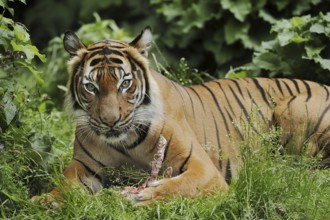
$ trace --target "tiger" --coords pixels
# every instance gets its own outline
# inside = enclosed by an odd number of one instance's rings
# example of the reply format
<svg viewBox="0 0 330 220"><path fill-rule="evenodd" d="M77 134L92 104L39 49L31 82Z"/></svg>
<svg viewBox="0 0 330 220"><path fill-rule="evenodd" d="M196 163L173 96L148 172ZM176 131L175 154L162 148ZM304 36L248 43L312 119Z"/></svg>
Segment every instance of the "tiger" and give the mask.
<svg viewBox="0 0 330 220"><path fill-rule="evenodd" d="M330 165L330 149L329 145L330 129L330 95L329 86L306 80L277 78L250 78L218 79L191 86L183 86L169 79L151 68L148 59L148 51L153 43L151 27L147 26L131 43L114 40L104 40L86 46L73 31L66 31L63 40L64 48L70 55L68 66L69 78L68 83L67 102L76 123L73 156L72 160L64 172L64 178L70 182L86 188L95 193L101 190L105 183L105 168L118 168L124 166L129 166L150 171L158 140L161 134L167 141L161 169L172 168L172 175L152 182L148 187L140 191L134 198L136 203L164 199L178 195L189 198L205 195L216 192L227 192L231 179L238 177L243 161L239 142L247 138L244 134L244 122L252 122L251 129L260 132L267 132L270 127L277 126L283 130L281 141L283 146L304 135L293 151L299 153L303 144L308 141L308 154L312 156L321 155L321 165L325 168ZM53 197L58 198L62 197L60 189L56 188L49 193ZM265 124L265 128L258 128L259 123Z"/></svg>

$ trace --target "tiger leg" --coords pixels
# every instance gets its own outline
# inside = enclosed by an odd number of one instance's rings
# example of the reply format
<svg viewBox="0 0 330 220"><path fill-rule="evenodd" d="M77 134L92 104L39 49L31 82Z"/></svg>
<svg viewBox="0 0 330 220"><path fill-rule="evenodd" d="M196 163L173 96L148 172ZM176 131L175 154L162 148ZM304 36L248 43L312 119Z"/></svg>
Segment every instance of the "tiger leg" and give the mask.
<svg viewBox="0 0 330 220"><path fill-rule="evenodd" d="M190 138L195 137L193 133L189 133L189 126L181 126L184 128L188 128L184 131L178 127L170 130L175 132L172 136L168 150L167 157L164 162L165 165L173 167L174 173L179 174L171 178L165 178L154 182L150 184L151 186L140 192L135 198L138 203L144 203L153 199L165 199L172 195L181 195L185 197L194 197L210 193L216 190L225 191L229 188L224 178L208 156L207 154L197 140Z"/></svg>
<svg viewBox="0 0 330 220"><path fill-rule="evenodd" d="M297 96L290 97L277 103L277 105L274 110L275 122L283 129L282 138L282 144L290 149L287 150L292 153L305 153L310 156L321 156L323 166L329 166L330 162L330 104L329 93L327 87L321 87L321 88L313 90L313 96L309 97L307 94L303 93Z"/></svg>
<svg viewBox="0 0 330 220"><path fill-rule="evenodd" d="M61 192L66 189L68 189L72 186L81 186L85 187L93 192L96 192L102 188L102 182L97 177L90 172L89 168L78 160L73 159L69 165L64 172L64 178L61 182L61 187L55 187L52 191L47 194L43 196L35 196L30 199L34 202L38 202L45 206L49 206L54 209L62 203L63 195Z"/></svg>

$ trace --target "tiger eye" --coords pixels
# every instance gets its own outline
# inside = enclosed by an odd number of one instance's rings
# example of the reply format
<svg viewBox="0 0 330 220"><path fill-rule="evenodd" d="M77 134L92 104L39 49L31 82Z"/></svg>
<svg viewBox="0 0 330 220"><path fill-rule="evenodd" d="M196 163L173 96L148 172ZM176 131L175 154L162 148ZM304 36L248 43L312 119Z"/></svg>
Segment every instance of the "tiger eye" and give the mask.
<svg viewBox="0 0 330 220"><path fill-rule="evenodd" d="M95 84L90 83L86 83L88 84L85 84L85 89L90 92L95 92L96 88L94 85Z"/></svg>
<svg viewBox="0 0 330 220"><path fill-rule="evenodd" d="M121 85L122 88L125 89L126 89L130 86L131 82L130 80L124 80Z"/></svg>

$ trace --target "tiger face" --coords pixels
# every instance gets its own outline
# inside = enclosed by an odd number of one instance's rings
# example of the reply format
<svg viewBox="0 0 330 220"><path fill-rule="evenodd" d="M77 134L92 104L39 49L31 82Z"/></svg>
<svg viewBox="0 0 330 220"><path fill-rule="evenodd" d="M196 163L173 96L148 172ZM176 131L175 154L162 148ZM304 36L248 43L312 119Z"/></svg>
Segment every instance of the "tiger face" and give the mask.
<svg viewBox="0 0 330 220"><path fill-rule="evenodd" d="M77 130L81 130L81 135L96 135L101 137L105 141L113 145L123 145L127 146L136 142L141 132L147 132L153 111L151 101L150 88L148 63L146 58L147 54L147 50L150 45L152 38L150 29L146 28L136 39L129 43L108 40L85 46L73 32L66 32L64 39L64 46L71 56L69 63L69 71L71 74L69 85L70 90L68 95L68 99L73 109L74 115L77 120Z"/></svg>

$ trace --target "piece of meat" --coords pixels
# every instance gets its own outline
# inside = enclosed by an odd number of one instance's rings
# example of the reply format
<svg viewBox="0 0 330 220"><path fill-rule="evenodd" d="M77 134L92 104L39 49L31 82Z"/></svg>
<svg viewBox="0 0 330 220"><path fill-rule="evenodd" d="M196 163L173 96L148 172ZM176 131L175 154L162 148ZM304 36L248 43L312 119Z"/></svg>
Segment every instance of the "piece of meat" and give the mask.
<svg viewBox="0 0 330 220"><path fill-rule="evenodd" d="M154 156L154 159L151 163L151 168L152 166L151 172L147 179L146 180L141 186L135 187L125 187L125 189L120 193L126 196L126 198L131 199L134 195L139 193L142 190L148 187L149 187L152 182L157 180L157 177L162 166L162 165L164 158L165 149L167 144L167 141L162 134L160 137L157 143L157 150ZM164 171L164 177L168 178L172 176L172 169L173 168L169 167Z"/></svg>

